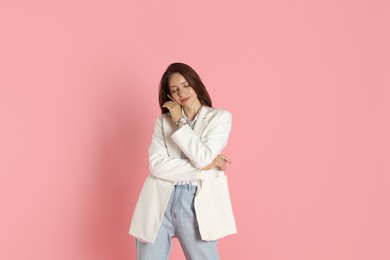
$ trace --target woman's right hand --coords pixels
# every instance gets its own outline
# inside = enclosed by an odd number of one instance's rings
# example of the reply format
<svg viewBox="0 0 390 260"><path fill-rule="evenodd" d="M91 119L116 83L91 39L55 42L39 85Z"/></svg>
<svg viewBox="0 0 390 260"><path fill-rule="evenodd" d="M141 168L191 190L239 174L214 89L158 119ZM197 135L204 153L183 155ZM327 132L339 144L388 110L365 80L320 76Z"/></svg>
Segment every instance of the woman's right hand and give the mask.
<svg viewBox="0 0 390 260"><path fill-rule="evenodd" d="M220 154L208 165L202 168L201 170L209 170L213 168L217 167L219 170L224 171L226 167L226 163L231 163L231 161L227 156Z"/></svg>
<svg viewBox="0 0 390 260"><path fill-rule="evenodd" d="M172 119L175 123L182 117L183 117L181 108L180 104L176 101L169 95L167 96L172 100L170 101L166 101L163 105L163 107L168 109L172 118Z"/></svg>

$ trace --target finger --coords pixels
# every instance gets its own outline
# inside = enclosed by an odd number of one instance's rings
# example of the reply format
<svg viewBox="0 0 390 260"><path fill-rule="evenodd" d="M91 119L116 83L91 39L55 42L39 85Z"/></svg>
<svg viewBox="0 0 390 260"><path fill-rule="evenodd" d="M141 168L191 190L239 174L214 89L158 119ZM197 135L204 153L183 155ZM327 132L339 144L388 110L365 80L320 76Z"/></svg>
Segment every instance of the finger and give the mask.
<svg viewBox="0 0 390 260"><path fill-rule="evenodd" d="M229 159L231 158L225 157L222 158L228 163L230 164L233 162Z"/></svg>
<svg viewBox="0 0 390 260"><path fill-rule="evenodd" d="M224 161L228 163L233 163L231 161L228 157L221 154L221 155L218 156L221 157Z"/></svg>
<svg viewBox="0 0 390 260"><path fill-rule="evenodd" d="M164 107L169 108L173 107L173 102L172 101L168 101L164 103L163 106Z"/></svg>
<svg viewBox="0 0 390 260"><path fill-rule="evenodd" d="M219 169L224 170L226 167L226 163L224 162L218 162L217 164L218 168L221 168Z"/></svg>
<svg viewBox="0 0 390 260"><path fill-rule="evenodd" d="M226 161L222 158L221 157L217 157L217 161L219 166L221 166L225 165Z"/></svg>
<svg viewBox="0 0 390 260"><path fill-rule="evenodd" d="M218 161L215 161L215 166L217 167L221 167L223 165L220 161L216 160Z"/></svg>
<svg viewBox="0 0 390 260"><path fill-rule="evenodd" d="M179 105L180 105L176 100L175 101L169 93L168 96L174 103L175 103Z"/></svg>
<svg viewBox="0 0 390 260"><path fill-rule="evenodd" d="M217 169L222 170L223 170L223 165L222 165L218 163L217 162L216 167Z"/></svg>

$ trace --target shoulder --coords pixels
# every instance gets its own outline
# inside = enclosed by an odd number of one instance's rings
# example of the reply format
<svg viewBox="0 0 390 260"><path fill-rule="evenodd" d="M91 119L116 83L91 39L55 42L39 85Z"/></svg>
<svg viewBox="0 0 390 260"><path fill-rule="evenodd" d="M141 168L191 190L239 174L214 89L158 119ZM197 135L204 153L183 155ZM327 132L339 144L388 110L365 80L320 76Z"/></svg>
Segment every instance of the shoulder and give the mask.
<svg viewBox="0 0 390 260"><path fill-rule="evenodd" d="M163 113L165 114L161 114L157 116L156 121L161 121L167 118L171 118L170 114L168 113Z"/></svg>
<svg viewBox="0 0 390 260"><path fill-rule="evenodd" d="M232 116L231 112L225 109L219 108L204 107L206 110L206 117L215 118L222 118L231 119L232 117Z"/></svg>
<svg viewBox="0 0 390 260"><path fill-rule="evenodd" d="M163 114L159 114L156 119L155 122L155 126L157 127L161 127L163 123L164 119L165 121L166 119L171 117L169 113L165 113Z"/></svg>

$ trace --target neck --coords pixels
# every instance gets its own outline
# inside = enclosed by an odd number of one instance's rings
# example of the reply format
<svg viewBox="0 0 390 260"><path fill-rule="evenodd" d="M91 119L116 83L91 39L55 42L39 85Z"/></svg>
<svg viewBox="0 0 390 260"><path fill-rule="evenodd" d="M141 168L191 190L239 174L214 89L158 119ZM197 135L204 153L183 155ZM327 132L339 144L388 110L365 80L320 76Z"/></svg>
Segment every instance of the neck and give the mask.
<svg viewBox="0 0 390 260"><path fill-rule="evenodd" d="M184 112L187 118L192 121L196 116L196 115L198 112L201 106L202 106L200 102L199 101L197 102L193 106L186 108L187 107L183 107Z"/></svg>

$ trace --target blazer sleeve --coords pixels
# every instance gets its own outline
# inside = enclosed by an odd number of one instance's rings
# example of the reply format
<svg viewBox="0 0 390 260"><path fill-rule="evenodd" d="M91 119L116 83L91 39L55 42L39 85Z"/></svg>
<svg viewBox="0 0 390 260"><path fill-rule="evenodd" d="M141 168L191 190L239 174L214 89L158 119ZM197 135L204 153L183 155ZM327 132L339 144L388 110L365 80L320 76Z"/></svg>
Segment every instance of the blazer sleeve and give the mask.
<svg viewBox="0 0 390 260"><path fill-rule="evenodd" d="M200 169L208 165L222 152L228 141L232 125L232 116L230 112L223 110L219 110L214 117L210 118L207 126L206 134L201 137L195 134L193 130L187 125L184 126L177 130L171 137L189 159L194 166Z"/></svg>
<svg viewBox="0 0 390 260"><path fill-rule="evenodd" d="M175 158L169 156L167 148L165 142L163 129L162 122L162 115L157 120L155 125L151 143L148 150L149 156L149 166L151 175L160 179L166 180L172 182L186 181L195 180L199 171L200 170L192 165L189 159Z"/></svg>

